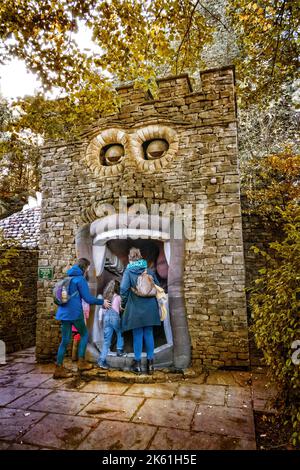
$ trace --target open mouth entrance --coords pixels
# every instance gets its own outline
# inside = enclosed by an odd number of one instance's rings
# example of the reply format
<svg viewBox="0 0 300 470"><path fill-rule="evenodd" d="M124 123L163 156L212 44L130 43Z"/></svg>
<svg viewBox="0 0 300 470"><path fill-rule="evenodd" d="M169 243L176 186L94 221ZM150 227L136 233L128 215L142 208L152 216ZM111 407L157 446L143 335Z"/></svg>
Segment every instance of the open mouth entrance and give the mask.
<svg viewBox="0 0 300 470"><path fill-rule="evenodd" d="M168 294L169 300L169 314L160 326L154 327L154 340L155 344L154 357L154 363L157 368L172 366L183 368L188 367L190 360L190 341L184 306L183 291L184 247L183 240L175 240L170 237L170 231L163 229L161 223L158 230L136 229L121 226L119 219L114 217L114 226L113 231L107 222L108 216L97 220L91 224L83 227L76 235L76 249L78 257L87 257L91 262L89 285L93 295L102 295L104 288L111 279L121 280L123 272L128 262L128 254L131 247L139 248L149 267L155 271L161 285ZM103 341L103 323L98 319L101 319L101 308L97 306L91 313L88 323L89 339L86 356L88 360L94 362L98 360ZM117 358L116 351L116 339L113 338L111 349L107 357L109 366L125 370L129 369L134 356L133 351L132 330L124 334L124 349L126 356ZM143 351L142 362L146 360L146 355Z"/></svg>
<svg viewBox="0 0 300 470"><path fill-rule="evenodd" d="M128 262L128 256L129 250L133 247L139 248L143 257L147 262L149 268L156 272L160 284L164 289L167 294L168 290L168 265L164 251L164 242L156 240L133 239L129 238L125 240L121 239L115 239L109 240L106 244L106 258L103 271L101 276L97 278L97 293L102 294L105 287L111 279L118 279L121 283L123 271ZM169 317L159 326L153 326L154 333L155 347L157 348L163 345L172 343L172 336ZM132 331L124 332L124 352L127 354L133 352L132 341ZM113 334L112 345L110 349L112 353L116 353L116 334Z"/></svg>

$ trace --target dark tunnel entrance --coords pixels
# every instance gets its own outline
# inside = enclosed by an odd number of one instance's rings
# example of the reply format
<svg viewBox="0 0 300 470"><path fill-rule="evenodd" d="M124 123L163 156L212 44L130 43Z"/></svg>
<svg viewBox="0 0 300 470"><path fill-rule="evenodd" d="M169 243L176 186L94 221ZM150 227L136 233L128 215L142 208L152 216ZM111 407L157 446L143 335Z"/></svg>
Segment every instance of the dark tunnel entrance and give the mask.
<svg viewBox="0 0 300 470"><path fill-rule="evenodd" d="M101 276L97 277L97 293L102 294L107 283L112 279L117 279L121 282L122 276L122 272L125 268L128 262L128 253L132 247L139 248L143 257L147 262L149 268L155 271L160 284L164 289L168 293L168 265L164 251L164 243L158 240L144 239L128 239L115 239L109 240L106 244L108 251L118 258L123 268L120 269L120 264L116 270L115 263L110 263L108 256ZM165 326L163 323L159 326L154 326L153 330L154 332L155 348L163 345L168 342L166 337ZM124 332L124 353L133 353L132 331ZM112 353L116 352L116 335L114 332L111 348ZM145 348L142 350L145 352Z"/></svg>

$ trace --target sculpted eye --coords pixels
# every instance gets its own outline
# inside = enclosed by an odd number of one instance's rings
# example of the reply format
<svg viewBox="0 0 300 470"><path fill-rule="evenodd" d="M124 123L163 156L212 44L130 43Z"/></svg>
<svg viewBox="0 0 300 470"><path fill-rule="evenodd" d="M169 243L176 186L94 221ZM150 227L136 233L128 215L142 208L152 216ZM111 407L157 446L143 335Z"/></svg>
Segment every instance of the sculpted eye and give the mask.
<svg viewBox="0 0 300 470"><path fill-rule="evenodd" d="M154 140L149 140L143 143L144 157L145 159L152 160L159 158L160 158L165 155L169 148L169 143L164 139L152 139Z"/></svg>
<svg viewBox="0 0 300 470"><path fill-rule="evenodd" d="M136 130L132 144L132 148L134 152L136 160L140 169L152 172L160 169L164 167L173 160L178 151L179 143L179 139L176 131L168 126L157 124L145 126Z"/></svg>
<svg viewBox="0 0 300 470"><path fill-rule="evenodd" d="M123 145L119 144L112 143L103 147L100 152L100 160L102 165L107 166L115 165L121 161L124 155L124 149Z"/></svg>
<svg viewBox="0 0 300 470"><path fill-rule="evenodd" d="M104 176L119 175L122 171L124 163L125 155L127 152L127 135L124 130L117 128L110 128L102 131L91 140L88 145L86 151L86 161L90 168L96 176Z"/></svg>

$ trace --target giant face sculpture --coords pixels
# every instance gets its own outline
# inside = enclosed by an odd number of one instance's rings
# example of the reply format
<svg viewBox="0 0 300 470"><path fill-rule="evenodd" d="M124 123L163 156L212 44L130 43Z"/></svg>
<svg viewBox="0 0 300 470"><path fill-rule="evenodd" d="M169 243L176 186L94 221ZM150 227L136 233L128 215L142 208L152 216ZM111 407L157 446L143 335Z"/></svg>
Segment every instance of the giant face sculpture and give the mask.
<svg viewBox="0 0 300 470"><path fill-rule="evenodd" d="M98 216L93 222L80 229L75 239L78 257L86 257L92 261L94 268L90 284L96 294L101 293L104 285L112 277L121 278L128 261L128 252L132 246L139 247L144 257L156 272L169 298L169 314L160 327L155 328L155 365L162 367L173 365L179 368L186 368L190 362L190 341L184 305L183 292L184 238L174 239L174 220L168 215L155 215L147 210L145 203L136 203L126 208L126 212L117 212L111 207L112 214L107 215L108 205L100 202L90 211ZM116 128L106 129L93 138L87 148L86 159L89 166L96 176L118 176L122 186L122 177L127 164L134 165L142 177L145 172L157 172L171 161L178 151L178 137L176 131L166 125L149 125L130 131ZM97 307L90 322L90 337L87 353L89 360L97 360L103 341L103 329L101 321L101 308ZM117 357L112 351L107 360L111 365L125 368L130 365L132 355L131 336L126 347L128 354L123 358ZM167 209L168 205L161 207Z"/></svg>

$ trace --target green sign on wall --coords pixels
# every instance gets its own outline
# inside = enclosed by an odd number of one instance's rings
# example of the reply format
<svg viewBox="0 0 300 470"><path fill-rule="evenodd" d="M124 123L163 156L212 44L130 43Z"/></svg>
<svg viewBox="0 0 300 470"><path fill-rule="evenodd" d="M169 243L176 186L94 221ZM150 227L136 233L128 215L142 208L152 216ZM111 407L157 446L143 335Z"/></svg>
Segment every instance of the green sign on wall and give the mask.
<svg viewBox="0 0 300 470"><path fill-rule="evenodd" d="M53 278L53 268L51 267L39 267L38 270L38 279L41 280L52 280Z"/></svg>

